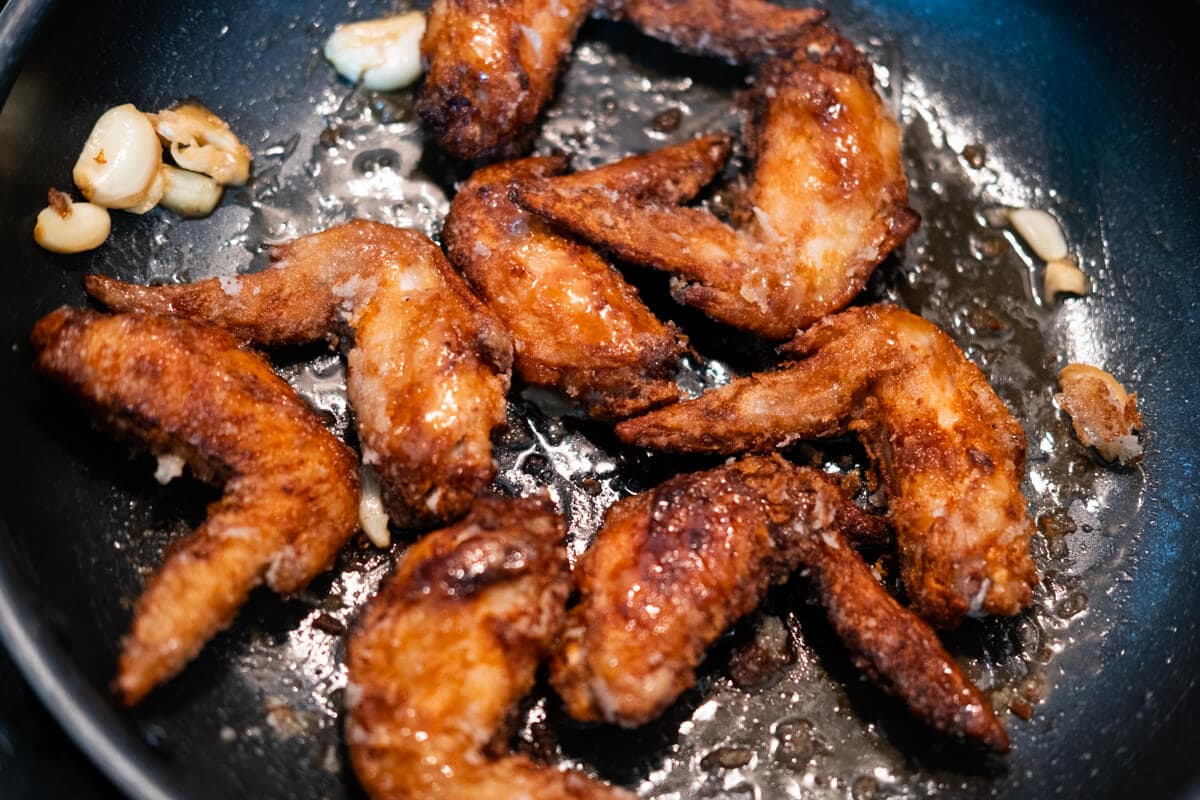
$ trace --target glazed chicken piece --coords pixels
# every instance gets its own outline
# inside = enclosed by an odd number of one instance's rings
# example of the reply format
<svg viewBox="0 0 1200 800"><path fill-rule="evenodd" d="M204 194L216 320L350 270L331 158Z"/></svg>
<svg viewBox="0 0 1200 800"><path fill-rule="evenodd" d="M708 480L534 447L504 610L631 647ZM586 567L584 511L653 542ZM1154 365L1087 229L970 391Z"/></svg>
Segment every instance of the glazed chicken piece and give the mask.
<svg viewBox="0 0 1200 800"><path fill-rule="evenodd" d="M553 661L551 680L571 715L582 720L604 720L634 727L654 718L696 681L694 671L707 649L737 619L756 608L770 586L804 566L833 625L859 667L936 730L1007 751L1008 738L986 700L957 667L928 626L890 597L852 546L855 541L878 542L883 533L881 521L859 511L818 471L797 467L776 456L754 456L702 473L677 476L654 490L620 501L611 509L595 542L575 568L582 601L570 613L562 644Z"/></svg>
<svg viewBox="0 0 1200 800"><path fill-rule="evenodd" d="M525 382L557 388L598 418L619 418L643 412L680 396L672 377L684 347L681 336L658 320L639 300L635 289L592 249L559 233L512 202L508 195L513 184L565 172L564 158L533 158L489 166L476 172L454 198L442 232L447 254L487 304L506 323L514 339L514 366ZM636 196L652 196L667 202L682 202L695 194L723 164L730 148L727 136L710 136L585 173L595 186Z"/></svg>
<svg viewBox="0 0 1200 800"><path fill-rule="evenodd" d="M273 249L273 268L241 277L204 280L191 285L137 286L93 274L84 279L89 293L113 309L145 311L213 323L244 339L266 346L310 342L347 328L353 333L354 347L348 352L348 396L354 409L364 461L378 471L390 518L403 527L450 520L464 513L474 496L494 475L490 435L504 420L512 350L506 331L453 271L436 245L418 232L357 220Z"/></svg>
<svg viewBox="0 0 1200 800"><path fill-rule="evenodd" d="M594 6L589 0L437 0L429 10L421 50L427 73L417 101L417 109L441 147L457 158L514 157L526 149L537 129L533 126L554 90L559 70L573 43L575 33Z"/></svg>
<svg viewBox="0 0 1200 800"><path fill-rule="evenodd" d="M684 52L722 57L734 62L743 63L788 52L796 47L810 28L828 17L828 11L814 8L792 9L756 0L603 0L599 7L611 17L628 21L644 33L667 42Z"/></svg>
<svg viewBox="0 0 1200 800"><path fill-rule="evenodd" d="M1059 374L1060 393L1055 395L1056 402L1070 416L1075 434L1084 445L1094 447L1105 461L1118 461L1123 465L1136 464L1142 458L1142 447L1137 434L1144 424L1137 408L1137 395L1129 393L1110 373L1092 365L1075 363L1067 366Z"/></svg>
<svg viewBox="0 0 1200 800"><path fill-rule="evenodd" d="M92 311L61 308L39 321L32 334L38 372L71 392L105 427L161 456L182 457L198 477L224 486L224 496L210 506L204 524L170 549L161 568L151 578L137 604L121 655L115 690L125 705L137 704L151 689L178 673L218 631L228 626L251 590L263 582L279 593L294 593L331 566L337 551L357 529L359 490L357 466L353 454L324 428L313 412L259 355L245 348L226 332L184 321L137 314L106 316Z"/></svg>
<svg viewBox="0 0 1200 800"><path fill-rule="evenodd" d="M534 683L536 669L560 629L571 584L565 553L563 523L547 501L480 497L462 522L425 536L405 552L388 584L368 607L349 638L346 739L354 768L366 792L375 800L534 798L552 800L633 797L574 771L561 772L520 755L494 755L503 745L507 718Z"/></svg>
<svg viewBox="0 0 1200 800"><path fill-rule="evenodd" d="M623 441L647 447L682 452L733 453L782 447L798 439L830 436L849 431L857 433L874 461L889 499L889 514L897 534L902 577L914 611L936 625L951 629L969 614L1016 614L1030 603L1037 574L1029 549L1033 530L1020 487L1024 472L1025 433L976 367L943 331L919 317L889 305L849 309L818 324L784 348L786 353L802 360L775 372L740 378L691 402L680 403L622 423L616 430Z"/></svg>
<svg viewBox="0 0 1200 800"><path fill-rule="evenodd" d="M639 200L563 183L557 177L518 186L515 197L522 205L625 260L648 265L673 273L672 294L678 301L699 308L714 319L774 339L784 339L850 302L862 289L875 266L916 228L920 218L907 206L907 187L900 156L900 129L872 87L869 66L853 46L822 26L812 34L810 48L761 66L752 99L757 114L745 137L756 160L746 203L753 217L745 227L734 229L706 211ZM810 51L820 64L808 61Z"/></svg>

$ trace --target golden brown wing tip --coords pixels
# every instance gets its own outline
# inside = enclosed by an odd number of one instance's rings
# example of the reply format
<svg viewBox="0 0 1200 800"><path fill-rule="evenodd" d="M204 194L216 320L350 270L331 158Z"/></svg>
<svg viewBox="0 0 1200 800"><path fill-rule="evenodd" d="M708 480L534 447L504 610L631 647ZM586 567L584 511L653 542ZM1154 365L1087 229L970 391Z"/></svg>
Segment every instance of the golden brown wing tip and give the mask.
<svg viewBox="0 0 1200 800"><path fill-rule="evenodd" d="M109 683L109 689L121 706L127 709L132 708L140 703L159 685L159 681L147 671L140 669L128 652L124 643L118 664L118 671L116 677Z"/></svg>
<svg viewBox="0 0 1200 800"><path fill-rule="evenodd" d="M78 309L62 306L50 312L38 320L35 324L31 334L30 341L35 354L39 356L52 346L53 342L57 340L65 327L80 313Z"/></svg>

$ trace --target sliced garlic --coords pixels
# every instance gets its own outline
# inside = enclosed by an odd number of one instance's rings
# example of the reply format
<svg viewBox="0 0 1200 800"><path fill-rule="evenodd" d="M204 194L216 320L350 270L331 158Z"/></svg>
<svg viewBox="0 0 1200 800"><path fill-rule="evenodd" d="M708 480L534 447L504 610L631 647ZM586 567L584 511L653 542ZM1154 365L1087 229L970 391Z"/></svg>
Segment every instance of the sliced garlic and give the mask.
<svg viewBox="0 0 1200 800"><path fill-rule="evenodd" d="M386 91L403 88L415 82L422 73L420 42L425 30L425 16L423 12L416 11L400 15L350 24L338 25L326 44L324 54L342 76L354 82L361 81L367 88Z"/></svg>
<svg viewBox="0 0 1200 800"><path fill-rule="evenodd" d="M52 252L70 254L82 252L96 248L106 240L111 230L111 218L106 208L90 203L75 203L64 193L52 188L49 192L49 205L38 214L34 230L35 241L43 248Z"/></svg>
<svg viewBox="0 0 1200 800"><path fill-rule="evenodd" d="M130 103L107 110L96 122L74 167L73 178L82 193L92 202L105 207L143 213L157 204L164 187L159 171L162 164L162 150L153 126L147 117Z"/></svg>
<svg viewBox="0 0 1200 800"><path fill-rule="evenodd" d="M1009 209L1008 217L1011 224L1020 237L1034 250L1038 257L1047 262L1064 259L1069 255L1067 241L1057 220L1050 214L1042 209Z"/></svg>
<svg viewBox="0 0 1200 800"><path fill-rule="evenodd" d="M149 116L158 135L169 145L172 158L179 167L210 176L219 183L226 185L243 185L249 178L251 156L249 150L232 131L226 122L198 103L188 102Z"/></svg>
<svg viewBox="0 0 1200 800"><path fill-rule="evenodd" d="M207 216L213 212L222 197L224 187L206 175L168 165L164 165L163 170L166 189L160 201L162 206L188 218L198 218Z"/></svg>
<svg viewBox="0 0 1200 800"><path fill-rule="evenodd" d="M388 524L388 516L383 503L380 483L373 470L364 465L361 471L361 490L359 514L361 528L370 541L379 548L385 548L390 545L391 539Z"/></svg>
<svg viewBox="0 0 1200 800"><path fill-rule="evenodd" d="M1078 266L1072 258L1065 258L1051 261L1047 263L1044 274L1043 297L1046 303L1053 304L1060 294L1087 295L1091 290L1090 281Z"/></svg>

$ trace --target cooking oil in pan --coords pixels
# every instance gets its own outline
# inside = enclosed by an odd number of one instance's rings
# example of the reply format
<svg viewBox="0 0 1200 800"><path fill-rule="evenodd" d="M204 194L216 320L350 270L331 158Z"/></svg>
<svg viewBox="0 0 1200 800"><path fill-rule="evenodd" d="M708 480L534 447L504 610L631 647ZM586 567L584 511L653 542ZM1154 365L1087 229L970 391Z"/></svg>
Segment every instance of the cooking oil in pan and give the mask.
<svg viewBox="0 0 1200 800"><path fill-rule="evenodd" d="M1038 266L1011 233L990 223L989 208L1066 202L1017 179L1005 166L1003 151L977 139L969 119L947 116L937 95L904 70L903 47L868 39L883 93L905 124L905 156L913 204L925 220L921 230L875 274L865 297L899 303L944 327L982 369L1024 426L1029 438L1028 496L1041 533L1033 543L1042 578L1033 607L1018 619L971 621L946 641L1006 719L1017 743L1036 735L1040 703L1062 677L1052 668L1059 653L1103 637L1114 621L1092 609L1091 597L1121 592L1136 533L1127 526L1142 490L1140 473L1101 469L1073 438L1052 400L1057 371L1076 353L1094 356L1038 297ZM763 609L737 626L701 668L699 685L658 721L636 732L584 727L566 721L548 689L530 699L513 743L540 758L588 768L650 797L855 797L975 796L988 791L1005 768L986 761L950 764L943 747L859 678L798 579L772 593ZM130 272L128 252L114 273L137 280L190 280L265 267L271 246L360 216L437 235L455 187L470 171L427 145L408 93L381 95L332 81L325 82L317 76L309 115L255 149L255 180L203 224L158 221L142 272ZM713 62L646 55L613 25L592 25L577 47L534 149L569 153L581 169L713 130L739 130L732 94L745 75ZM308 740L312 763L331 777L323 792L341 792L337 715L345 677L340 638L388 571L391 557L360 544L342 557L338 577L300 598L306 609L286 638L243 636L231 656L236 672L262 704L261 722L221 729L221 739L269 750L280 740ZM571 560L586 549L610 504L692 464L622 449L611 434L545 390L517 386L496 449L499 491L518 494L548 490L568 517ZM680 385L692 395L771 362L770 350L675 308L666 297L664 276L629 270L655 310L680 322L700 352L681 369ZM279 368L340 436L353 436L341 362L335 352L303 352ZM830 471L854 471L863 465L854 448L840 442L818 451L805 444L792 456L825 458ZM175 225L214 225L227 235L210 251L196 252ZM1074 243L1085 268L1103 267L1099 244L1084 236ZM158 547L136 548L123 544L152 564Z"/></svg>

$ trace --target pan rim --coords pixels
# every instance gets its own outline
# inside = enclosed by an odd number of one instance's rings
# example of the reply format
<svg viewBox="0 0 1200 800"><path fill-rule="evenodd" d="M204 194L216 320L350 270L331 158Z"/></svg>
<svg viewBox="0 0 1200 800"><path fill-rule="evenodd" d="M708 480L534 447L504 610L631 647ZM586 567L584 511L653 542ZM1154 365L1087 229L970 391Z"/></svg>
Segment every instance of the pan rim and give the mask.
<svg viewBox="0 0 1200 800"><path fill-rule="evenodd" d="M165 788L166 776L153 774L158 771L146 761L144 749L114 720L106 718L115 714L94 689L83 682L72 660L28 600L31 594L28 584L13 571L11 557L7 551L0 558L0 641L38 697L84 754L123 792L136 800L182 800L181 796ZM8 542L9 528L0 521L0 536Z"/></svg>
<svg viewBox="0 0 1200 800"><path fill-rule="evenodd" d="M0 538L6 538L6 544L0 548L0 638L26 680L80 749L123 791L136 798L181 798L190 796L155 765L153 751L126 727L104 693L83 678L76 659L58 642L53 629L36 610L32 585L21 573L17 556L9 544L10 529L0 518ZM19 71L26 50L38 26L57 4L50 0L11 0L0 12L0 104L1 108ZM1200 797L1200 777L1180 789L1179 797Z"/></svg>
<svg viewBox="0 0 1200 800"><path fill-rule="evenodd" d="M136 800L182 800L181 794L169 788L169 779L148 760L148 750L114 719L116 713L94 688L85 683L73 661L28 598L33 596L30 586L15 569L8 525L0 519L0 538L4 543L0 557L0 641L35 695L89 760L123 793ZM4 106L30 44L56 2L52 0L10 0L0 11L0 109Z"/></svg>

